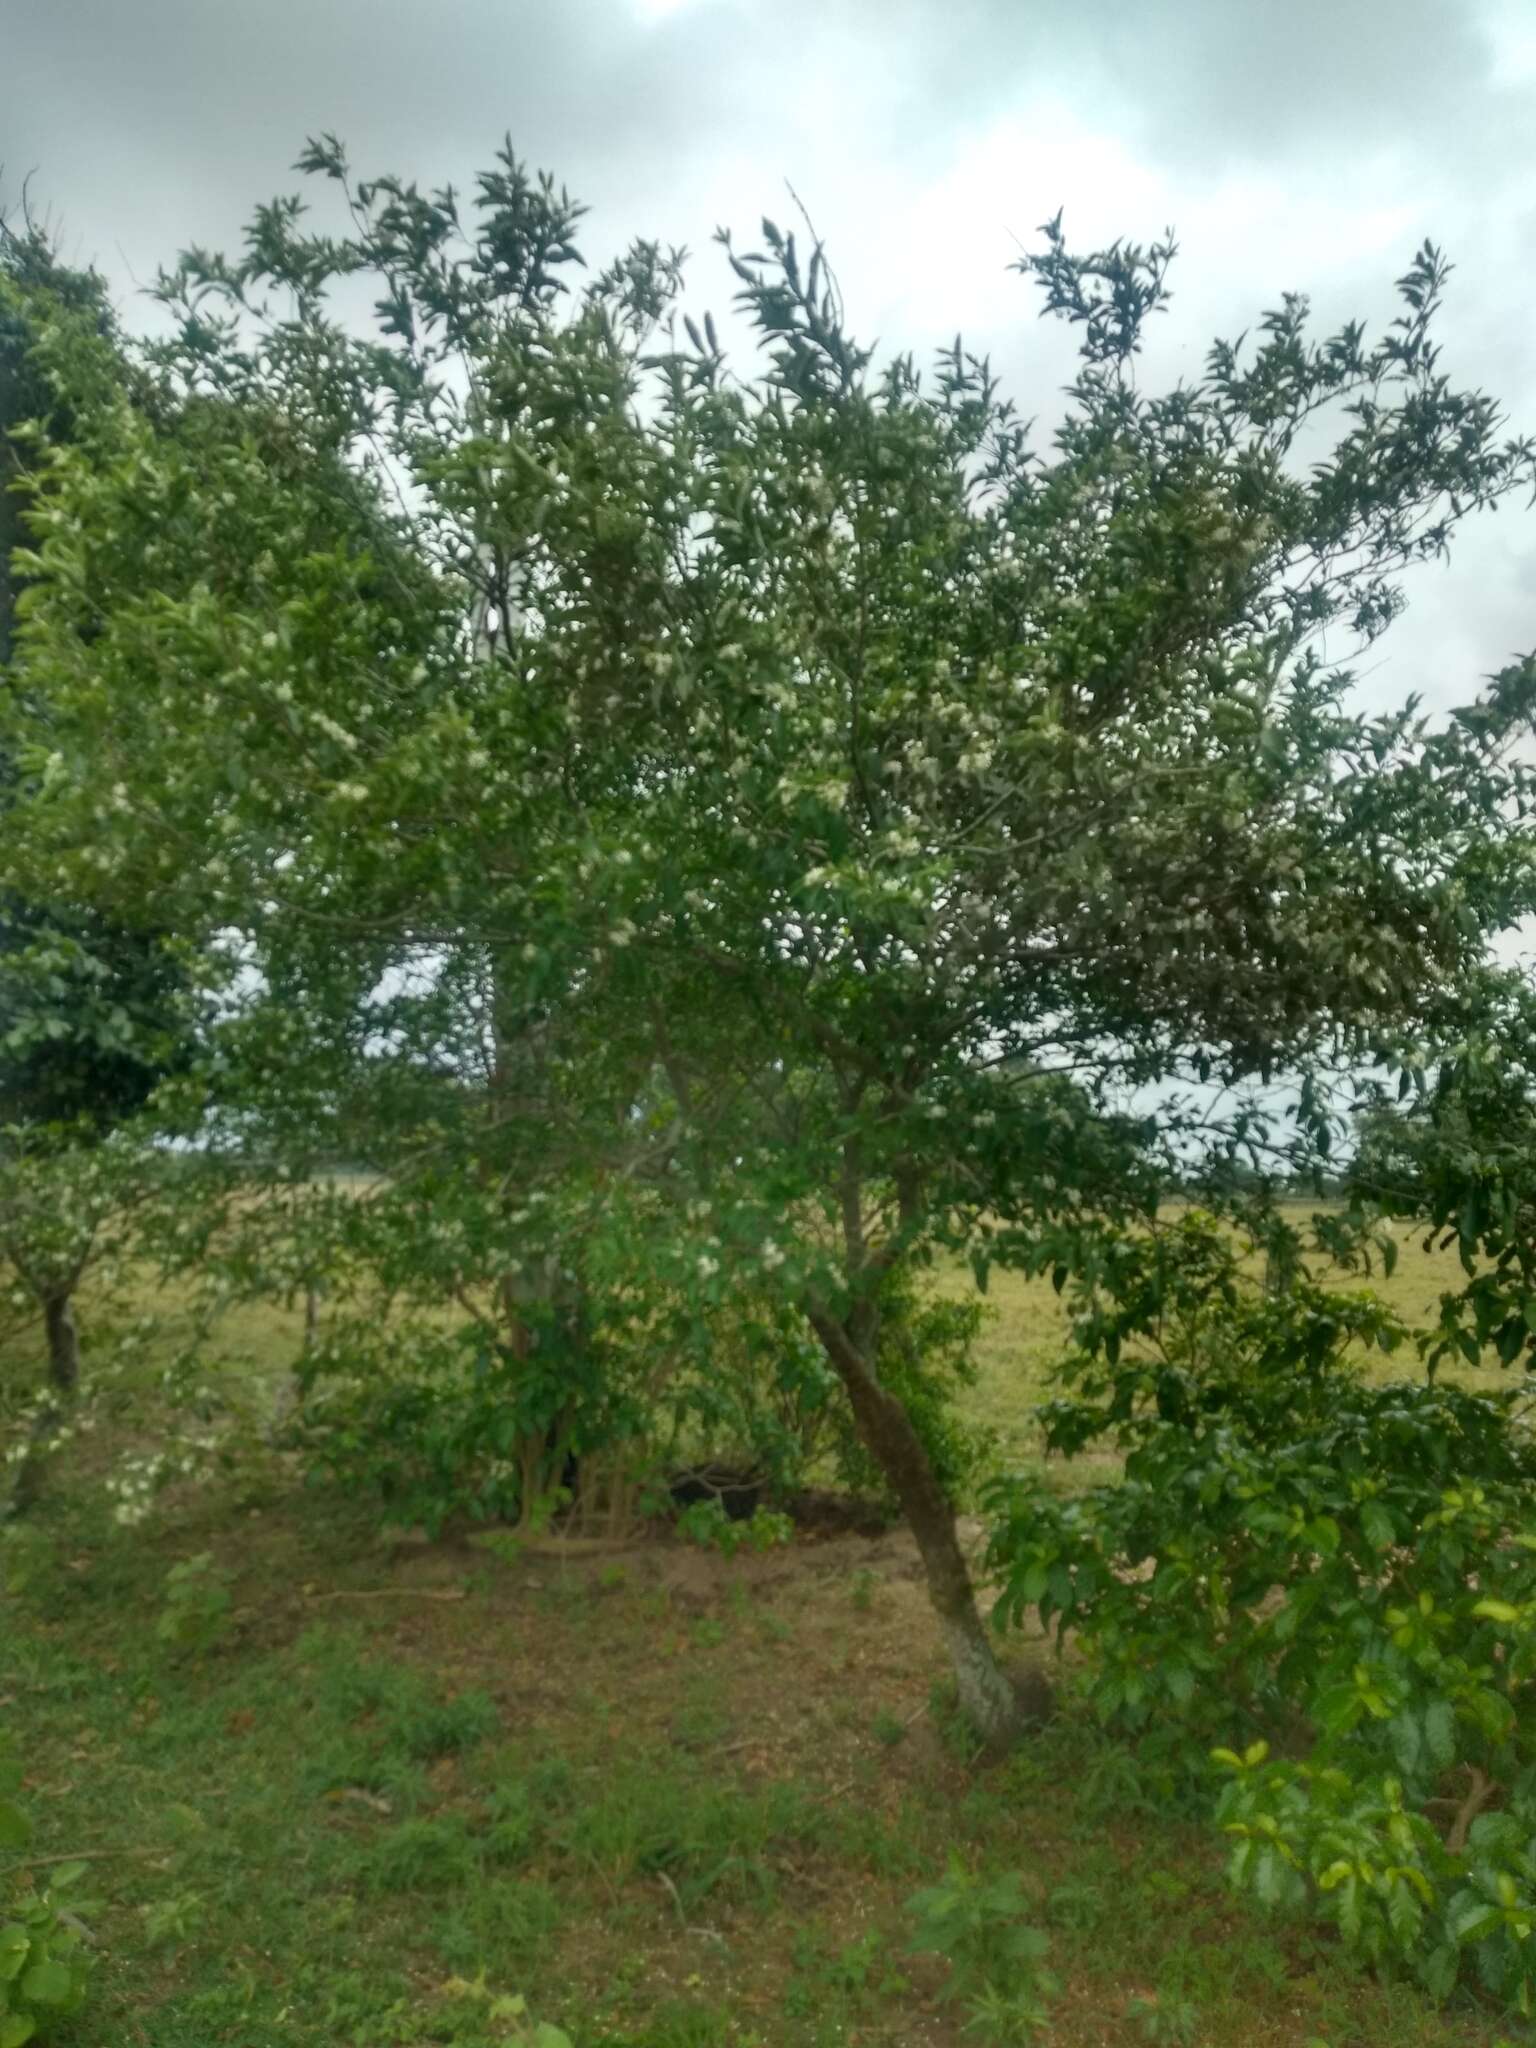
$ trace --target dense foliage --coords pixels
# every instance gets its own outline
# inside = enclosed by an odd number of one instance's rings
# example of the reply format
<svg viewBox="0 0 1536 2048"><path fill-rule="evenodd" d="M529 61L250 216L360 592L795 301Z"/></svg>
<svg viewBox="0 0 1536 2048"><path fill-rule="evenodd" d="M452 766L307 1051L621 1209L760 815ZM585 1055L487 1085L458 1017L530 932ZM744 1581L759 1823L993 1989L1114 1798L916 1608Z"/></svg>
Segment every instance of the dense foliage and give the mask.
<svg viewBox="0 0 1536 2048"><path fill-rule="evenodd" d="M83 1862L53 1862L41 1876L25 1866L0 1876L0 2048L24 2048L25 2043L53 2038L85 2002L91 1977L88 1939L79 1916L81 1902L75 1892L87 1868ZM31 1837L31 1820L14 1798L22 1783L22 1765L8 1747L0 1746L0 1858L26 1846Z"/></svg>
<svg viewBox="0 0 1536 2048"><path fill-rule="evenodd" d="M1250 1092L1281 1072L1303 1080L1295 1124L1266 1136L1303 1152L1327 1123L1317 1086L1443 1032L1494 931L1527 907L1525 732L1536 671L1516 661L1449 721L1353 710L1341 652L1372 643L1401 609L1400 571L1443 553L1456 522L1529 481L1533 451L1442 369L1434 332L1448 267L1428 246L1410 264L1393 324L1317 337L1295 296L1171 392L1143 392L1134 374L1143 323L1167 304L1171 244L1072 253L1057 222L1019 266L1081 338L1081 367L1050 445L1037 451L986 364L955 343L927 373L854 339L825 252L764 221L760 250L721 240L758 355L733 372L712 322L682 312L680 257L644 242L577 287L579 206L504 151L472 197L355 175L327 137L301 163L339 202L336 232L312 229L297 198L260 209L239 263L193 252L161 281L171 337L130 354L21 280L6 299L38 328L30 360L71 423L32 442L21 623L3 717L25 830L6 842L0 885L114 914L147 899L232 970L206 1064L206 1138L294 1189L327 1159L365 1167L383 1224L379 1269L467 1314L466 1358L504 1410L512 1462L561 1454L560 1402L652 1286L703 1321L746 1292L817 1344L850 1424L912 1525L971 1717L1002 1740L1015 1706L978 1617L924 1375L890 1333L892 1295L939 1253L1083 1269L1104 1229L1143 1216L1200 1145L1263 1143ZM436 1394L413 1389L399 1414L408 1436L437 1428ZM630 1389L577 1389L617 1438ZM371 326L342 313L371 291Z"/></svg>
<svg viewBox="0 0 1536 2048"><path fill-rule="evenodd" d="M1396 1347L1405 1333L1367 1292L1327 1291L1299 1272L1283 1290L1266 1290L1242 1264L1242 1245L1196 1214L1157 1241L1127 1246L1115 1309L1084 1325L1091 1348L1075 1362L1078 1391L1049 1410L1052 1439L1071 1450L1108 1438L1125 1450L1124 1474L1066 1501L1019 1483L1000 1489L992 1559L1002 1576L1001 1615L1018 1621L1031 1608L1074 1647L1091 1707L1178 1773L1196 1772L1211 1744L1228 1781L1216 1817L1233 1840L1232 1878L1272 1906L1308 1904L1370 1961L1401 1961L1445 1993L1469 1956L1482 1982L1528 2014L1536 1997L1527 1946L1536 1827L1536 1734L1529 1709L1536 1672L1536 1460L1519 1393L1364 1377L1359 1346ZM1177 1309L1154 1333L1144 1281L1154 1261L1171 1268ZM1107 1332L1117 1329L1127 1349L1109 1362Z"/></svg>
<svg viewBox="0 0 1536 2048"><path fill-rule="evenodd" d="M38 1457L63 1426L80 1381L80 1354L74 1302L81 1276L93 1266L104 1283L135 1235L138 1213L164 1179L144 1147L164 1121L151 1106L157 1090L190 1063L198 1009L187 950L147 922L144 904L121 904L106 912L73 890L35 883L0 889L0 1299L7 1324L16 1309L42 1322L48 1379L40 1395L24 1388L20 1432L8 1453L18 1500L36 1484ZM66 444L76 428L72 407L40 362L38 349L49 319L65 319L113 356L124 378L132 377L101 277L60 263L48 236L28 218L15 227L0 216L0 665L11 656L25 575L17 575L18 547L32 493L31 452L40 433ZM13 748L0 746L0 826L9 837L19 832L24 772ZM132 384L137 402L148 399L147 387Z"/></svg>

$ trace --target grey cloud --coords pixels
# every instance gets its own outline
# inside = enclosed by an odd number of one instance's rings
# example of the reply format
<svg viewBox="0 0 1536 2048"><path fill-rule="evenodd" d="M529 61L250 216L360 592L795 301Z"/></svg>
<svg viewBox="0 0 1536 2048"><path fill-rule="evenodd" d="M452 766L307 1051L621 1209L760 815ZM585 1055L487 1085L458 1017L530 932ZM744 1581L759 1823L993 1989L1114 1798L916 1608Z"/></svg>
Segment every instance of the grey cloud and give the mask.
<svg viewBox="0 0 1536 2048"><path fill-rule="evenodd" d="M1461 264L1446 329L1448 366L1503 394L1516 418L1536 426L1536 331L1525 301L1536 258L1536 76L1501 78L1476 6L1462 0L685 0L670 13L621 0L0 0L0 200L35 166L37 196L63 224L71 253L95 259L124 291L191 240L230 248L255 201L300 183L289 167L306 132L341 133L360 169L466 184L505 133L594 205L592 244L602 252L638 232L698 246L721 218L750 229L792 176L828 234L860 329L919 348L962 325L995 353L1025 412L1050 413L1067 353L1037 325L1025 286L998 287L1010 240L1064 202L1069 220L1143 237L1171 222L1184 231L1177 299L1150 373L1189 373L1214 332L1246 324L1284 288L1316 289L1320 317L1390 314L1390 280L1423 233L1445 241ZM1469 534L1450 573L1417 578L1413 614L1367 687L1382 698L1416 687L1443 704L1535 636L1527 593L1532 525L1513 515ZM1054 107L1076 124L1076 145L986 152L987 137L1030 130ZM1392 235L1353 255L1359 221L1394 206ZM700 296L720 307L729 285L713 256L695 267ZM1262 222L1240 217L1252 181Z"/></svg>

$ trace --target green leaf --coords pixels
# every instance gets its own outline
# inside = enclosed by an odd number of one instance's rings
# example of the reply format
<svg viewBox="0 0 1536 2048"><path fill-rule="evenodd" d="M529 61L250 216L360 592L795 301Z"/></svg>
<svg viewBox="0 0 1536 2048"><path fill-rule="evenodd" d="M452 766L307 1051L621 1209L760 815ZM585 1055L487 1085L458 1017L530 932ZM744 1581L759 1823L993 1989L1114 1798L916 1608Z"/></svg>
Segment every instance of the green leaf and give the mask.
<svg viewBox="0 0 1536 2048"><path fill-rule="evenodd" d="M25 1971L20 1981L21 1992L30 2002L41 2005L60 2006L68 2002L75 1989L74 1975L67 1965L55 1958L45 1957Z"/></svg>
<svg viewBox="0 0 1536 2048"><path fill-rule="evenodd" d="M1449 1701L1441 1699L1431 1702L1424 1712L1422 1724L1425 1745L1431 1760L1438 1769L1448 1769L1455 1760L1456 1750L1455 1726L1456 1718L1454 1709Z"/></svg>
<svg viewBox="0 0 1536 2048"><path fill-rule="evenodd" d="M1405 1777L1412 1777L1418 1769L1422 1753L1423 1741L1420 1723L1411 1712L1403 1712L1392 1717L1387 1726L1387 1731L1396 1764Z"/></svg>
<svg viewBox="0 0 1536 2048"><path fill-rule="evenodd" d="M0 2048L21 2048L35 2037L37 2023L33 2017L22 2014L0 2015Z"/></svg>
<svg viewBox="0 0 1536 2048"><path fill-rule="evenodd" d="M1435 1998L1443 2000L1449 1997L1454 1988L1459 1971L1459 1961L1454 1944L1442 1942L1435 1945L1418 1961L1417 1968L1420 1979Z"/></svg>
<svg viewBox="0 0 1536 2048"><path fill-rule="evenodd" d="M1447 1927L1453 1939L1462 1946L1484 1940L1502 1925L1502 1911L1471 1893L1462 1893L1452 1900L1447 1916Z"/></svg>
<svg viewBox="0 0 1536 2048"><path fill-rule="evenodd" d="M1474 1616L1508 1625L1516 1623L1521 1619L1521 1610L1510 1603L1496 1598L1487 1597L1479 1600L1472 1609Z"/></svg>
<svg viewBox="0 0 1536 2048"><path fill-rule="evenodd" d="M32 1827L29 1817L10 1800L0 1799L0 1848L9 1849L23 1848L31 1841Z"/></svg>

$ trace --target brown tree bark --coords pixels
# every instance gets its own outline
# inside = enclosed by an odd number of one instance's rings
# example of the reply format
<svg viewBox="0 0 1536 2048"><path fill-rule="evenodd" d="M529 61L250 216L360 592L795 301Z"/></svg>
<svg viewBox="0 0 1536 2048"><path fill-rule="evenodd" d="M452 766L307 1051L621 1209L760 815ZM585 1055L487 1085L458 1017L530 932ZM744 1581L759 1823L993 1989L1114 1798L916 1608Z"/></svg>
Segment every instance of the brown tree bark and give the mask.
<svg viewBox="0 0 1536 2048"><path fill-rule="evenodd" d="M903 1403L882 1385L865 1346L861 1346L844 1322L814 1311L810 1320L847 1393L861 1437L888 1480L917 1543L924 1566L928 1592L952 1659L961 1707L989 1750L1007 1748L1018 1734L1020 1717L1014 1689L1000 1665L977 1607L974 1588L959 1542L954 1511Z"/></svg>
<svg viewBox="0 0 1536 2048"><path fill-rule="evenodd" d="M79 1337L70 1294L66 1292L45 1297L43 1305L47 1343L50 1385L56 1394L72 1400L78 1390L80 1373Z"/></svg>
<svg viewBox="0 0 1536 2048"><path fill-rule="evenodd" d="M80 1373L79 1336L69 1292L61 1292L42 1298L48 1358L48 1387L35 1412L24 1456L15 1466L8 1498L0 1499L0 1517L23 1514L34 1505L40 1493L47 1453L66 1413L78 1393Z"/></svg>

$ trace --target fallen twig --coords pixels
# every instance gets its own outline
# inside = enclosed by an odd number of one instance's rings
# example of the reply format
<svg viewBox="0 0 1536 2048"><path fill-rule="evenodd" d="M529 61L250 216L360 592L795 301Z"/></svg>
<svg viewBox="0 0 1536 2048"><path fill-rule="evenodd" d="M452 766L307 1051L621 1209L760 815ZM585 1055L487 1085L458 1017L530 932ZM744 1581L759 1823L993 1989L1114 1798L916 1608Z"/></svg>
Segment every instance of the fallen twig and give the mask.
<svg viewBox="0 0 1536 2048"><path fill-rule="evenodd" d="M342 1589L305 1595L310 1601L317 1602L345 1598L365 1598L404 1597L453 1602L461 1601L467 1597L464 1589L435 1589L402 1587L375 1589Z"/></svg>
<svg viewBox="0 0 1536 2048"><path fill-rule="evenodd" d="M56 1853L38 1857L23 1858L6 1865L4 1874L8 1875L21 1870L42 1868L60 1864L98 1860L115 1857L153 1857L165 1855L165 1850L131 1847L91 1849Z"/></svg>

